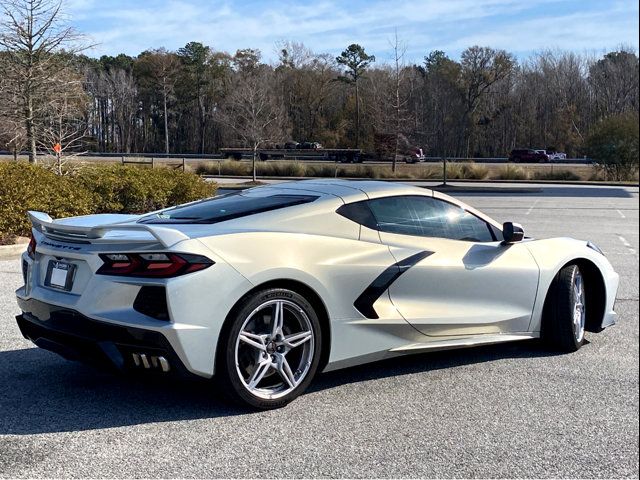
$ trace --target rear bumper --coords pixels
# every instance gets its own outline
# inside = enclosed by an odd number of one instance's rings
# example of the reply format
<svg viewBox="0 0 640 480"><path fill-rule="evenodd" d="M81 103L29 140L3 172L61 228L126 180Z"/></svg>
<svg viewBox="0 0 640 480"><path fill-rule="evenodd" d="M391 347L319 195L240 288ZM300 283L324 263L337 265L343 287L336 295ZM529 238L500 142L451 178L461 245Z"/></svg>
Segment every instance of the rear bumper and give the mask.
<svg viewBox="0 0 640 480"><path fill-rule="evenodd" d="M142 371L175 374L182 377L195 376L187 370L165 336L158 332L139 328L110 324L89 318L73 310L58 307L33 299L25 300L18 298L18 303L23 313L15 318L23 336L42 348L56 353L67 359L81 361L112 370L126 371L144 370ZM140 354L145 355L146 362L140 361ZM166 362L159 362L162 357ZM137 360L133 354L138 354Z"/></svg>

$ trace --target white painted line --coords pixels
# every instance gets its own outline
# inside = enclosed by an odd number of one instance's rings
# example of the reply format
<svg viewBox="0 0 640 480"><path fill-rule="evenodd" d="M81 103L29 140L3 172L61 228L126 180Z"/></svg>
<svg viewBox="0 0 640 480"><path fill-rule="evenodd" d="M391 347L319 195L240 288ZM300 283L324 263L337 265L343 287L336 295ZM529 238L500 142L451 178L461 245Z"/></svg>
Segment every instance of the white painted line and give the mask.
<svg viewBox="0 0 640 480"><path fill-rule="evenodd" d="M623 237L619 235L618 236L618 237L625 247L630 248L631 248L631 246L629 242Z"/></svg>
<svg viewBox="0 0 640 480"><path fill-rule="evenodd" d="M621 217L622 218L626 218L626 217L620 210L616 210Z"/></svg>
<svg viewBox="0 0 640 480"><path fill-rule="evenodd" d="M529 209L526 213L525 215L529 215L533 210L538 203L539 203L540 199L537 199Z"/></svg>
<svg viewBox="0 0 640 480"><path fill-rule="evenodd" d="M618 237L625 247L628 249L629 253L633 255L640 261L640 256L637 252L631 245L623 236L619 235L618 236Z"/></svg>

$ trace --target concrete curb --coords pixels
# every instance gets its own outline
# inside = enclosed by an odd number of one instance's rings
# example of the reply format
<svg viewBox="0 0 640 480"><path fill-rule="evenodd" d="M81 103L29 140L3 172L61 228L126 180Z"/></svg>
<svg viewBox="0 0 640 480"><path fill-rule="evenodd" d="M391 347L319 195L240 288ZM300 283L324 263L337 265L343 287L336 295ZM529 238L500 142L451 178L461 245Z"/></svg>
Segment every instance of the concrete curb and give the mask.
<svg viewBox="0 0 640 480"><path fill-rule="evenodd" d="M17 258L25 251L29 241L27 238L26 240L16 244L8 245L0 245L0 260L9 260Z"/></svg>

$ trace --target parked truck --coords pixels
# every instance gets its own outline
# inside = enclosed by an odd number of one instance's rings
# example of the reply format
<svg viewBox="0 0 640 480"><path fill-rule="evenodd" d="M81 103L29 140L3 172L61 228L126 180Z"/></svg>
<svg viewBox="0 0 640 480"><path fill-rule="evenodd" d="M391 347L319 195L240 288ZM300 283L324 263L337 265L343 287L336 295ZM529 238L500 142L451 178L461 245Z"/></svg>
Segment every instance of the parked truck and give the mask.
<svg viewBox="0 0 640 480"><path fill-rule="evenodd" d="M258 148L258 158L263 161L271 159L283 159L320 160L347 163L358 163L362 161L362 150L358 149L328 148L324 148L319 144L315 142L306 142L302 143L294 142L286 142L285 144L269 146L266 148ZM253 149L249 148L234 147L232 148L222 148L219 150L229 158L236 160L240 160L244 157L253 157Z"/></svg>
<svg viewBox="0 0 640 480"><path fill-rule="evenodd" d="M411 144L405 135L400 134L396 140L396 134L380 133L374 133L374 159L378 161L392 161L395 154L397 161L409 163L417 163L425 160L425 156L422 148ZM397 155L396 152L396 142L397 144Z"/></svg>

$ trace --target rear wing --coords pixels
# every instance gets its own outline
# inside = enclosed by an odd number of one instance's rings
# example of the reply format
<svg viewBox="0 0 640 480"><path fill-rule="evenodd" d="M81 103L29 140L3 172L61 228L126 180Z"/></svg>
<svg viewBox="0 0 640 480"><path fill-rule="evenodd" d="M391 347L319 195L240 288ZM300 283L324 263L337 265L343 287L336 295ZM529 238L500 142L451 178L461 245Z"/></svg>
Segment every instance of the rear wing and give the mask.
<svg viewBox="0 0 640 480"><path fill-rule="evenodd" d="M64 241L78 241L92 243L125 243L140 242L149 243L149 239L113 236L106 239L102 238L109 232L118 231L147 232L167 249L181 241L189 239L187 235L175 229L136 223L114 223L96 226L87 226L69 225L55 222L48 214L29 210L28 215L34 229L48 237Z"/></svg>

